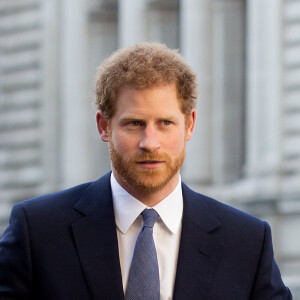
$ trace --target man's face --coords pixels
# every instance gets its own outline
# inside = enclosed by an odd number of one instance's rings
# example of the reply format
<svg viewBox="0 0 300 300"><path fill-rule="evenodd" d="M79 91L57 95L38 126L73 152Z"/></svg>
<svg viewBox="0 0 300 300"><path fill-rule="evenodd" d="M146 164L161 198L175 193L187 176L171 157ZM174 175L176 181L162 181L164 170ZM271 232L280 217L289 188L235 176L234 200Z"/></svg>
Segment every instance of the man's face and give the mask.
<svg viewBox="0 0 300 300"><path fill-rule="evenodd" d="M99 129L102 140L109 142L110 153L113 171L118 182L129 192L137 191L144 193L154 192L166 188L172 190L176 185L178 181L178 174L184 160L185 155L186 141L190 139L193 131L195 116L195 111L186 119L180 108L175 85L167 85L165 86L140 90L128 87L123 87L118 94L116 110L113 116L107 125L107 130L101 135L101 129ZM101 121L101 117L97 116L98 126Z"/></svg>

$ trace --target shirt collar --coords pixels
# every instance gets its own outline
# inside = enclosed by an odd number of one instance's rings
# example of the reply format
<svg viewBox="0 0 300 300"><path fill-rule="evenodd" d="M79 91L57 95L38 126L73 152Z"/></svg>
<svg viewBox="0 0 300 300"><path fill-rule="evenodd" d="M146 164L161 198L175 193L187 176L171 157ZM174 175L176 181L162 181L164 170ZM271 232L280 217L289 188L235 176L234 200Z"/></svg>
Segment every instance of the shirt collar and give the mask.
<svg viewBox="0 0 300 300"><path fill-rule="evenodd" d="M111 173L111 182L112 194L115 216L117 228L124 234L125 234L136 219L147 206L145 205L126 191L123 187L121 187L114 177L113 173ZM179 175L179 180L174 190L163 200L153 207L158 213L161 219L168 229L174 234L176 234L179 228L181 222L183 210L183 203L181 183L181 178Z"/></svg>

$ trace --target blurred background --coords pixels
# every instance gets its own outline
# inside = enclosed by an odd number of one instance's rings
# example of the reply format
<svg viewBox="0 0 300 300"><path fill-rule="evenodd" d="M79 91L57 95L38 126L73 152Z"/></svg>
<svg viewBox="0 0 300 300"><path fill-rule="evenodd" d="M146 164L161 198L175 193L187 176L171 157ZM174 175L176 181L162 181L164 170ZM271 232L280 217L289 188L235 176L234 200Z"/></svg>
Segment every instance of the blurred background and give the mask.
<svg viewBox="0 0 300 300"><path fill-rule="evenodd" d="M182 178L193 188L268 221L272 227L275 255L281 269L285 282L293 291L295 299L300 299L300 43L300 0L72 0L0 0L0 236L7 225L12 205L28 198L55 191L98 178L110 169L107 146L98 139L95 123L94 88L96 68L113 50L141 41L160 41L172 48L178 48L188 63L198 74L199 97L197 108L198 115L195 134L189 143L186 161L182 170Z"/></svg>

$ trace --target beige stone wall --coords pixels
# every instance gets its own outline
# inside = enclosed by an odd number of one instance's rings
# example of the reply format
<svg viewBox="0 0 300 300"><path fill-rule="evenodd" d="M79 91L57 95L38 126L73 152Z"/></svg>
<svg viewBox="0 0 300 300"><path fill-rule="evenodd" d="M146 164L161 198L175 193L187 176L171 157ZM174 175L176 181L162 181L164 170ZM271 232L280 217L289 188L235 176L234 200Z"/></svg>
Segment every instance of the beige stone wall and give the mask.
<svg viewBox="0 0 300 300"><path fill-rule="evenodd" d="M300 21L300 2L293 0L185 0L177 1L137 0L12 0L0 2L0 233L6 226L12 205L22 200L94 179L110 169L107 146L98 139L96 130L93 103L94 76L97 67L106 56L116 49L139 41L152 40L164 42L171 47L179 48L187 61L198 74L199 96L196 132L188 147L187 157L182 172L183 179L199 192L211 195L222 201L243 209L268 221L272 227L275 253L285 280L295 293L295 299L300 298L300 240L297 236L300 223Z"/></svg>
<svg viewBox="0 0 300 300"><path fill-rule="evenodd" d="M42 94L42 75L42 38L43 23L41 19L41 7L39 1L15 1L1 1L0 6L0 196L0 219L1 231L7 222L7 217L13 203L35 195L43 180L42 151L42 124L41 114L43 101Z"/></svg>

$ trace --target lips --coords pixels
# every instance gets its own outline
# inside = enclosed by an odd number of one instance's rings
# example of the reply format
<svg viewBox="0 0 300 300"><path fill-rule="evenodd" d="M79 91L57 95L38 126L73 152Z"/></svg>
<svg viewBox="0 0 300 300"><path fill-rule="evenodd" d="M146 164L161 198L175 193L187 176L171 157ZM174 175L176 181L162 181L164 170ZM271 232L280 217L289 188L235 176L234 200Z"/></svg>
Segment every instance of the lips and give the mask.
<svg viewBox="0 0 300 300"><path fill-rule="evenodd" d="M140 161L137 163L161 163L162 161L149 160L147 161Z"/></svg>
<svg viewBox="0 0 300 300"><path fill-rule="evenodd" d="M138 161L138 165L140 166L148 169L152 169L160 167L163 163L163 161L153 160L145 160L141 161Z"/></svg>

